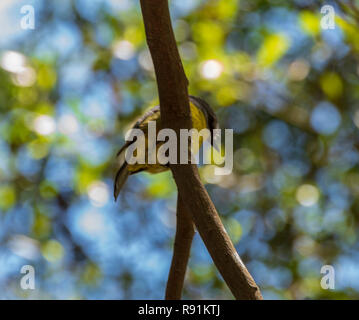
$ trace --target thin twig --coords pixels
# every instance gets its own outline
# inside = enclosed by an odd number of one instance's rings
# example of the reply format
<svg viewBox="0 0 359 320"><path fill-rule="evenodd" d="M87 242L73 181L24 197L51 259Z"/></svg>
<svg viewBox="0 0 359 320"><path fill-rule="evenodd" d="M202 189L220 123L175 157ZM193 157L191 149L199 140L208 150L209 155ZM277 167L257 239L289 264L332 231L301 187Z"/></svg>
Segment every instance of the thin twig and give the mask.
<svg viewBox="0 0 359 320"><path fill-rule="evenodd" d="M178 193L177 206L177 220L176 233L174 245L172 261L168 279L165 298L168 300L180 300L181 298L185 275L190 254L192 241L195 233L195 229L190 215L188 213L184 203L179 194Z"/></svg>

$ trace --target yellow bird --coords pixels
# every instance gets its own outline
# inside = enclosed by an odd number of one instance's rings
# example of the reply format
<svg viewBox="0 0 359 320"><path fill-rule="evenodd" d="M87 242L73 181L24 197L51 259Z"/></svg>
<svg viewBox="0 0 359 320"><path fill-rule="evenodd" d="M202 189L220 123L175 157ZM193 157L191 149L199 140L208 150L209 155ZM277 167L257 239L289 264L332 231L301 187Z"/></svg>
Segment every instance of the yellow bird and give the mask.
<svg viewBox="0 0 359 320"><path fill-rule="evenodd" d="M117 156L122 163L120 163L120 167L116 175L114 185L114 196L116 200L122 187L127 180L128 176L142 171L146 171L150 173L157 173L169 170L169 165L163 165L157 162L153 164L146 163L142 164L137 163L135 164L128 164L124 158L127 148L136 141L127 141L117 154ZM193 128L199 131L206 128L210 130L211 143L215 148L213 130L218 128L218 123L216 115L209 105L202 99L194 96L189 96L191 116L192 120ZM134 125L131 129L140 129L144 134L146 145L146 154L148 151L148 124L151 120L156 122L156 136L161 128L160 123L160 107L156 106L151 109L142 116ZM156 150L165 142L156 142ZM200 146L202 143L204 139L200 139Z"/></svg>

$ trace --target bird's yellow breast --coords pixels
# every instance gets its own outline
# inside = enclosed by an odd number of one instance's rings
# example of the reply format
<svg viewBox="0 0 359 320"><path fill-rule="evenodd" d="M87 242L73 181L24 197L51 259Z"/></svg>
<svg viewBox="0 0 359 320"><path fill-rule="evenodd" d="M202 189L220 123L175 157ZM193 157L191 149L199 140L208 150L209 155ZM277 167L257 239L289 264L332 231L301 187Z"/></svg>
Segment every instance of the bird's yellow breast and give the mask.
<svg viewBox="0 0 359 320"><path fill-rule="evenodd" d="M202 111L198 108L192 103L190 103L190 108L192 120L193 128L198 130L199 131L200 131L208 126L207 125L206 119Z"/></svg>

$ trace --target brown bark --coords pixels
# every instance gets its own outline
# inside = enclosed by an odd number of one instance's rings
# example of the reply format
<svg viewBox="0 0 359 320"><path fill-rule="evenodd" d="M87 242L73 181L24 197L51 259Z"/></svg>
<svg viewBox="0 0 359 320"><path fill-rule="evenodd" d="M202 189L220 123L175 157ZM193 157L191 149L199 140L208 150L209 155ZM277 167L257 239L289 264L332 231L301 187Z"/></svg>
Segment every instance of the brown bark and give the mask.
<svg viewBox="0 0 359 320"><path fill-rule="evenodd" d="M186 207L194 222L215 264L236 299L262 299L260 291L253 279L242 262L222 224L217 212L200 179L196 165L188 164L184 165L170 165L181 198L185 200ZM179 129L190 129L192 125L191 121L187 88L188 82L186 78L180 58L172 29L167 0L141 0L141 6L145 27L147 41L154 64L160 101L162 127L174 129L179 138Z"/></svg>
<svg viewBox="0 0 359 320"><path fill-rule="evenodd" d="M178 194L177 207L177 220L176 233L173 252L173 256L168 279L165 298L168 300L179 300L181 297L187 265L189 259L191 246L195 231L191 216L188 213L183 200L182 200Z"/></svg>

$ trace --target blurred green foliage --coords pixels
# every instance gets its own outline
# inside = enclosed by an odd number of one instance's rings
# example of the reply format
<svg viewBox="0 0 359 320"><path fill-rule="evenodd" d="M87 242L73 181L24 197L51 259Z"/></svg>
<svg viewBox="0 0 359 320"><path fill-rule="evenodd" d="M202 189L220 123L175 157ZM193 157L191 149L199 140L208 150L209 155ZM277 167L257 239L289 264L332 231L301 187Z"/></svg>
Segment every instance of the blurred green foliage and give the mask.
<svg viewBox="0 0 359 320"><path fill-rule="evenodd" d="M154 70L146 44L139 2L103 0L34 1L36 30L19 30L20 9L23 1L12 3L5 1L0 16L14 27L0 31L0 115L0 274L1 298L80 298L115 299L162 298L171 258L175 221L176 188L170 172L156 175L140 174L130 178L117 203L112 200L112 183L115 167L115 155L124 140L124 133L143 111L158 102ZM215 177L211 165L200 167L200 174L240 255L261 288L265 298L278 299L359 298L358 235L359 213L359 104L359 62L358 1L329 1L336 11L335 29L322 30L321 1L202 0L190 1L171 1L171 11L176 38L190 86L190 93L205 98L216 111L221 127L234 129L234 171L228 176ZM200 238L196 236L185 286L184 298L231 298L231 294L219 276ZM25 292L19 287L20 269L25 263L35 266L37 286L34 292ZM336 273L335 290L325 290L320 286L322 265L334 265Z"/></svg>

